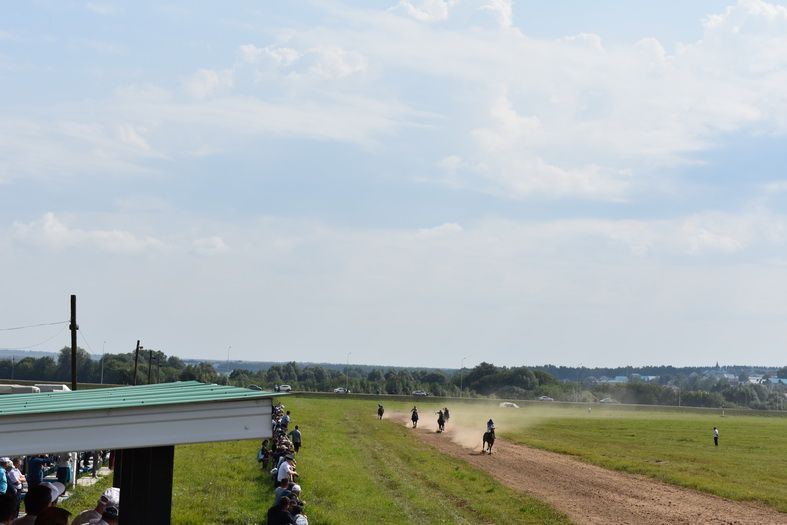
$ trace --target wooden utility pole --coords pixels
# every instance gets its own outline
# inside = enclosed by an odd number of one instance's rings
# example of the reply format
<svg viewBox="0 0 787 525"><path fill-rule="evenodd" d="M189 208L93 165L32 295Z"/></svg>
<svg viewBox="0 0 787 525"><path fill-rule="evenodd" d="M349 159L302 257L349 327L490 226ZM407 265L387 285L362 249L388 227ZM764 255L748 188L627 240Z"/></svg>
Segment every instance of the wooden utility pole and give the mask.
<svg viewBox="0 0 787 525"><path fill-rule="evenodd" d="M134 362L134 366L133 385L137 385L137 373L139 354L140 348L140 342L141 341L137 340L136 345L135 357Z"/></svg>
<svg viewBox="0 0 787 525"><path fill-rule="evenodd" d="M78 327L76 319L76 295L70 295L70 309L71 313L70 318L70 323L69 327L71 331L71 387L72 391L77 391L77 333Z"/></svg>
<svg viewBox="0 0 787 525"><path fill-rule="evenodd" d="M151 377L152 365L153 353L153 349L149 350L149 361L148 380L148 384L151 384Z"/></svg>

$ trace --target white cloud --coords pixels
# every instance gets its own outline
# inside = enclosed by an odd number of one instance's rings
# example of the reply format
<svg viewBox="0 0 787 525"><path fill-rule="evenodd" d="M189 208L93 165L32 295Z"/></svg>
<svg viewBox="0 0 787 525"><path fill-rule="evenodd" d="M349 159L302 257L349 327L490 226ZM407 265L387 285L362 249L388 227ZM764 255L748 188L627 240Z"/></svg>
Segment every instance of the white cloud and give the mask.
<svg viewBox="0 0 787 525"><path fill-rule="evenodd" d="M498 23L501 28L507 28L513 26L513 17L512 0L488 0L488 2L481 6L479 9L483 11L488 11L494 14L497 19Z"/></svg>
<svg viewBox="0 0 787 525"><path fill-rule="evenodd" d="M193 249L196 254L201 255L212 255L226 252L229 248L220 236L211 236L210 237L195 239L193 242Z"/></svg>
<svg viewBox="0 0 787 525"><path fill-rule="evenodd" d="M442 21L447 19L453 6L456 4L456 0L400 0L397 9L401 9L414 19L425 22L431 22Z"/></svg>
<svg viewBox="0 0 787 525"><path fill-rule="evenodd" d="M286 47L274 46L258 47L253 44L246 44L239 47L239 52L243 61L250 64L258 63L266 58L278 66L288 66L297 60L303 55L294 49Z"/></svg>
<svg viewBox="0 0 787 525"><path fill-rule="evenodd" d="M200 69L185 83L187 91L196 99L204 99L224 89L230 88L233 84L233 72L230 70L223 70L219 71L207 69Z"/></svg>
<svg viewBox="0 0 787 525"><path fill-rule="evenodd" d="M109 252L120 253L143 254L149 250L159 250L165 247L164 242L152 237L139 237L127 231L115 229L109 230L98 229L88 230L70 227L51 212L45 214L40 220L29 223L14 222L13 227L13 239L18 242L43 248L59 250L80 246L84 246Z"/></svg>

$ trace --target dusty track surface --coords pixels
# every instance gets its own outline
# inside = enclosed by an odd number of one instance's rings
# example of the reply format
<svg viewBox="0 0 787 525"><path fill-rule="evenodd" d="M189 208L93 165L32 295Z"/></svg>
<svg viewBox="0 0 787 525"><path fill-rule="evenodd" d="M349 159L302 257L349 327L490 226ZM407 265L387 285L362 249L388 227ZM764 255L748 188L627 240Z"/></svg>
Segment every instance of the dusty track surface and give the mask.
<svg viewBox="0 0 787 525"><path fill-rule="evenodd" d="M579 461L571 457L510 443L498 437L491 455L481 454L481 431L474 449L467 448L452 440L452 431L450 423L445 433L436 433L433 428L419 428L414 430L418 437L442 452L454 456L486 471L508 487L533 496L564 512L577 524L628 524L637 525L660 524L787 524L787 515L760 505L732 501L663 483L644 477L609 470ZM409 424L408 415L396 413L395 418L405 424Z"/></svg>

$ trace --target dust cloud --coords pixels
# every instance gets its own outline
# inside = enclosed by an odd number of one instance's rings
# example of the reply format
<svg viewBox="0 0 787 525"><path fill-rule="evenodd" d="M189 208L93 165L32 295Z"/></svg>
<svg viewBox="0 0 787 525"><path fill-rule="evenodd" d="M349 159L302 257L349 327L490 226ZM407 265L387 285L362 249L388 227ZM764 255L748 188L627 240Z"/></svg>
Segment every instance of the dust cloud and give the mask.
<svg viewBox="0 0 787 525"><path fill-rule="evenodd" d="M527 406L520 408L503 408L494 404L460 403L449 406L450 418L446 423L444 437L467 449L481 452L482 440L488 419L493 419L498 436L508 433L526 433L528 429L547 419L559 417L573 416L577 414L568 414L566 410L556 410L551 407ZM418 429L438 433L437 411L445 405L428 404L420 404L418 410L419 414ZM408 428L411 428L410 411L406 412L393 412L390 417Z"/></svg>

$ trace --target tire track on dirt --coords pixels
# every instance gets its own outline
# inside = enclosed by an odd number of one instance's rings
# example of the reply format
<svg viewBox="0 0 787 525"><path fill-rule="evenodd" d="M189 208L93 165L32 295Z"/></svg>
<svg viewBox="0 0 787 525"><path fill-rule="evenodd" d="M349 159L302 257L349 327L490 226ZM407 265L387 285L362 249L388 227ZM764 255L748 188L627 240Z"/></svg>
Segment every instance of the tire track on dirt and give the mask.
<svg viewBox="0 0 787 525"><path fill-rule="evenodd" d="M480 453L482 432L478 432L478 445L472 450L452 441L452 430L450 426L445 433L437 433L428 428L414 429L414 433L422 440L444 453L459 458L489 473L506 486L533 496L566 513L576 524L666 525L701 524L745 525L752 524L787 525L787 515L758 504L733 501L664 483L642 476L613 471L583 462L568 456L514 444L498 438L492 456ZM409 423L407 414L396 414L395 418L405 424Z"/></svg>

